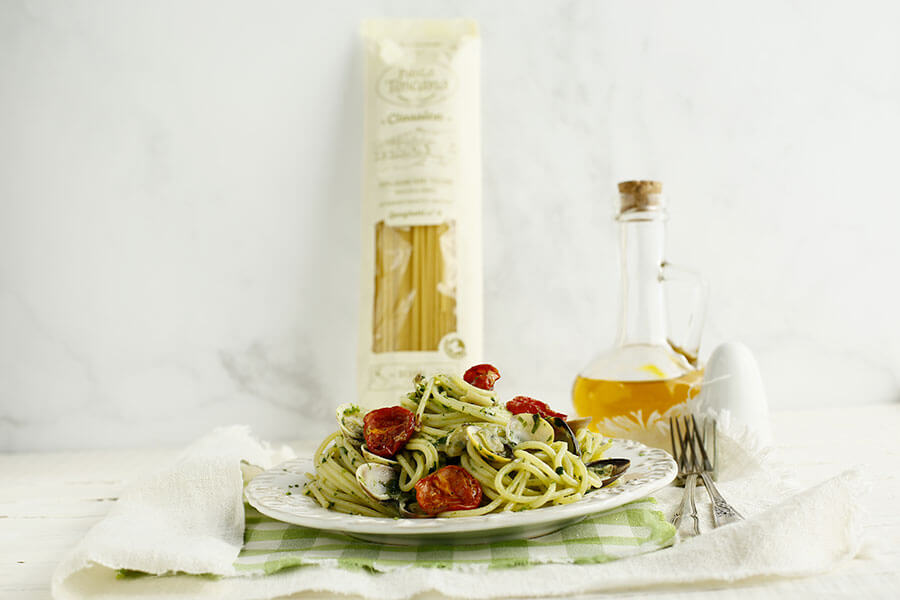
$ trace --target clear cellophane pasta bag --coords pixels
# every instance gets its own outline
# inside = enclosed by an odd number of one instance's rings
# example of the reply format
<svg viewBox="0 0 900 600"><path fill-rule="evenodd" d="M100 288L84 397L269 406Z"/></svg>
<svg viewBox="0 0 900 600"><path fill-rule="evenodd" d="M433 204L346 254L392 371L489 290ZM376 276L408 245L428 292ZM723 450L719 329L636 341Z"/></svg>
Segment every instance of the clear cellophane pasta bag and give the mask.
<svg viewBox="0 0 900 600"><path fill-rule="evenodd" d="M360 403L368 407L395 404L407 391L416 373L457 372L481 358L482 340L480 73L480 42L476 23L470 20L403 20L367 20L361 29L365 48L365 127L362 214L362 296L358 378Z"/></svg>

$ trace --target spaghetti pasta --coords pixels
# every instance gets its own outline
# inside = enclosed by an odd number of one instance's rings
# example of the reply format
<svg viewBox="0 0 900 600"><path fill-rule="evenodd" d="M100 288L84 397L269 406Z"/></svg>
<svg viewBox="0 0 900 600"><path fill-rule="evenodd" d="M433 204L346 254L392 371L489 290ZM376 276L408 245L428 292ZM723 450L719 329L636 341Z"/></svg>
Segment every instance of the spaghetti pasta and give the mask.
<svg viewBox="0 0 900 600"><path fill-rule="evenodd" d="M376 225L373 330L372 334L373 352L379 353L405 351L436 351L442 338L456 330L456 283L448 266L455 261L453 236L455 232L453 223L399 227L390 227L382 221Z"/></svg>
<svg viewBox="0 0 900 600"><path fill-rule="evenodd" d="M346 404L338 408L339 430L326 438L314 455L315 473L309 473L304 492L324 507L342 512L370 516L424 516L419 487L425 479L448 465L458 465L481 486L480 505L465 509L439 512L440 517L476 516L498 511L516 511L574 502L609 482L611 473L601 458L611 442L582 425L574 432L562 419L526 413L514 414L500 403L495 392L474 386L457 376L439 374L429 378L417 376L414 390L399 405L414 419L418 427L399 452L389 457L374 455L367 446L368 434L362 423L363 412L358 406ZM377 482L366 479L372 472L383 478Z"/></svg>

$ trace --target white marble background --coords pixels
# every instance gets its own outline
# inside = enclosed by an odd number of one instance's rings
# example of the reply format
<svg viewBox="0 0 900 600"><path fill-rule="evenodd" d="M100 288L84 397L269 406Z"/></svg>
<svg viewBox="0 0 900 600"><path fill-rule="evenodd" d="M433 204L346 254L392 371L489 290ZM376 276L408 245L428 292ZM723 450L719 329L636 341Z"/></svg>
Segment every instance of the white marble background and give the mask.
<svg viewBox="0 0 900 600"><path fill-rule="evenodd" d="M504 371L504 392L527 392L566 406L572 377L591 354L609 344L616 318L615 231L611 219L614 182L632 177L664 180L671 203L669 256L704 272L714 288L705 344L707 351L722 340L743 340L758 356L773 408L855 405L900 400L900 194L897 176L900 127L900 4L884 2L456 2L27 1L0 1L0 450L180 444L218 424L244 421L269 438L313 437L330 428L331 406L353 398L358 296L361 70L357 25L364 16L475 16L483 32L484 195L487 356Z"/></svg>

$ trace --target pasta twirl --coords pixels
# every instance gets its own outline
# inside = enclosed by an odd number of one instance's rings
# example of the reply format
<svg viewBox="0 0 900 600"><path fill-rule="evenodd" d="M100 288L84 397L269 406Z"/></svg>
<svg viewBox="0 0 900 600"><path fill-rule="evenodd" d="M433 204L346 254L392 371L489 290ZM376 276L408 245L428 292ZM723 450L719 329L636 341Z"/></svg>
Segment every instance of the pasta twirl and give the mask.
<svg viewBox="0 0 900 600"><path fill-rule="evenodd" d="M574 502L609 482L610 473L603 464L603 453L611 442L582 425L573 433L567 425L552 424L556 419L535 414L514 414L498 400L496 393L476 387L455 376L439 374L430 378L418 377L414 389L400 405L416 422L416 430L397 453L388 457L373 454L362 410L358 406L346 404L338 408L339 431L326 438L315 453L316 472L311 474L303 492L324 507L342 512L370 516L421 516L419 483L449 465L460 467L477 482L483 495L479 504L463 510L451 510L434 513L442 517L476 516L498 511L516 511ZM380 483L383 497L373 497L375 485L365 478L371 465L376 465L386 477ZM569 431L572 439L560 434Z"/></svg>

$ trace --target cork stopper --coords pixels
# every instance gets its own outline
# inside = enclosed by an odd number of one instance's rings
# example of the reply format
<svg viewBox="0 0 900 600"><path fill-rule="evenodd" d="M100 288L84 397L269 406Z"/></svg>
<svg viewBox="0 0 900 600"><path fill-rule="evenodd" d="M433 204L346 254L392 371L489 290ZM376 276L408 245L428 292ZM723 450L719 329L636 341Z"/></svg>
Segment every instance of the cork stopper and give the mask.
<svg viewBox="0 0 900 600"><path fill-rule="evenodd" d="M618 183L618 188L620 195L620 203L619 214L638 211L653 211L665 209L665 203L662 193L662 183L657 181L643 180L632 180Z"/></svg>

